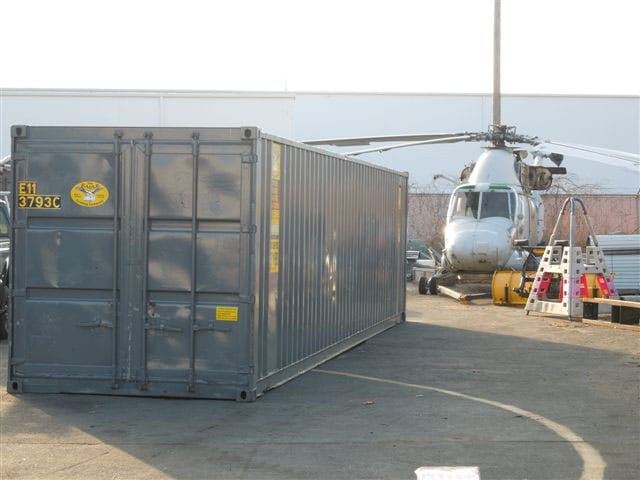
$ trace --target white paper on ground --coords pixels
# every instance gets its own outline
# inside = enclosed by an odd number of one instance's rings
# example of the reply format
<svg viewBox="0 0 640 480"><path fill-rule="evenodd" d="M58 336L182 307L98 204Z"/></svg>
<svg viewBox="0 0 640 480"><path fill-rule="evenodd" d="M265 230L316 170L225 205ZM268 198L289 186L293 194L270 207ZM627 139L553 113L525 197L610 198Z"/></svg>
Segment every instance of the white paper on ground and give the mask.
<svg viewBox="0 0 640 480"><path fill-rule="evenodd" d="M480 476L478 467L465 466L451 467L425 467L423 466L414 471L417 477L417 480L480 480Z"/></svg>

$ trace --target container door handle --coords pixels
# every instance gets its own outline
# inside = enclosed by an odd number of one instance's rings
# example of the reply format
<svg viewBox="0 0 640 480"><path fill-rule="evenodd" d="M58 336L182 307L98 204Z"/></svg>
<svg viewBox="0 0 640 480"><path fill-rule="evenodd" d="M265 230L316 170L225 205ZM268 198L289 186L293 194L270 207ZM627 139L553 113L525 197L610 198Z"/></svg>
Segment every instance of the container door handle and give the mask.
<svg viewBox="0 0 640 480"><path fill-rule="evenodd" d="M174 327L170 327L163 324L155 325L147 323L145 325L145 329L148 330L155 330L180 333L184 330L182 328Z"/></svg>
<svg viewBox="0 0 640 480"><path fill-rule="evenodd" d="M111 322L103 321L102 319L98 318L92 322L88 322L80 323L76 326L86 328L98 328L102 327L105 328L113 328L113 324Z"/></svg>

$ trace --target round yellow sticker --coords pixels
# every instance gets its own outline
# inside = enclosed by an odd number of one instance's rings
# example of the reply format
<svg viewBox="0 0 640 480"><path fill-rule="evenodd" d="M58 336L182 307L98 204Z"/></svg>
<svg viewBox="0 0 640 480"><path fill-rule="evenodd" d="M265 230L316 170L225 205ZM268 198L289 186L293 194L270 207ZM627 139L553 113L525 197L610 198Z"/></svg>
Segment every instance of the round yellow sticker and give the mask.
<svg viewBox="0 0 640 480"><path fill-rule="evenodd" d="M71 199L77 204L84 207L97 207L106 203L109 197L109 192L106 186L98 182L90 181L82 181L73 186L70 192Z"/></svg>

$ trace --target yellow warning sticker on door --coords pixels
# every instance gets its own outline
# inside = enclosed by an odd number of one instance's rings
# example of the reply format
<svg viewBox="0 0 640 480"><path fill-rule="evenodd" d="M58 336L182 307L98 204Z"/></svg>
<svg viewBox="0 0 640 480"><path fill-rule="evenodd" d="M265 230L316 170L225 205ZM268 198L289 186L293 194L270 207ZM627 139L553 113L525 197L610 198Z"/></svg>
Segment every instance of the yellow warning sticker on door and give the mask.
<svg viewBox="0 0 640 480"><path fill-rule="evenodd" d="M238 321L238 307L220 306L216 306L216 320L221 321Z"/></svg>
<svg viewBox="0 0 640 480"><path fill-rule="evenodd" d="M109 198L109 192L106 186L98 182L92 181L82 181L73 186L70 191L70 198L77 204L84 207L97 207L106 203Z"/></svg>

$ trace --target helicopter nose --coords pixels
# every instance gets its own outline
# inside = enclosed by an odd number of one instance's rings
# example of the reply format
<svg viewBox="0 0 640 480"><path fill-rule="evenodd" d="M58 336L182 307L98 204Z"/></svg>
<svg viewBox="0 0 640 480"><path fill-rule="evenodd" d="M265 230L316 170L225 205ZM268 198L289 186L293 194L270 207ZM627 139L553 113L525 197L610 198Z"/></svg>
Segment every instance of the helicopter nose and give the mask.
<svg viewBox="0 0 640 480"><path fill-rule="evenodd" d="M455 231L449 232L445 237L445 252L446 258L453 270L465 269L465 266L472 257L473 247L474 228L466 228L464 229L456 229Z"/></svg>
<svg viewBox="0 0 640 480"><path fill-rule="evenodd" d="M490 272L503 267L508 260L512 249L511 240L505 228L504 232L493 229L486 229L476 226L477 227L457 231L448 241L445 250L448 260L455 270L470 270L484 272Z"/></svg>
<svg viewBox="0 0 640 480"><path fill-rule="evenodd" d="M474 236L473 249L472 253L478 262L483 264L483 260L499 267L502 266L501 259L505 256L504 252L510 252L511 248L511 240L507 231L483 230L477 229Z"/></svg>

